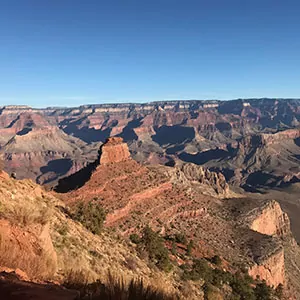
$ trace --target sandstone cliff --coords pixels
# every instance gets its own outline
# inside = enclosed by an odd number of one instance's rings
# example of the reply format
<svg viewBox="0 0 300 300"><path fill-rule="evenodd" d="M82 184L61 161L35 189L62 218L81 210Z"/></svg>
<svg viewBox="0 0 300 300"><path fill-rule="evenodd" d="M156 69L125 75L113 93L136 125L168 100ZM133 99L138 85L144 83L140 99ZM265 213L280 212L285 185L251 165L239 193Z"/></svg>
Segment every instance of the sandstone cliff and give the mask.
<svg viewBox="0 0 300 300"><path fill-rule="evenodd" d="M265 280L267 284L276 288L280 284L285 284L285 269L284 252L283 248L278 248L275 252L268 255L267 257L263 258L249 269L248 274L254 278L259 278Z"/></svg>
<svg viewBox="0 0 300 300"><path fill-rule="evenodd" d="M281 238L287 241L290 240L291 234L289 218L285 212L283 212L278 202L274 200L269 201L257 202L255 204L257 207L250 209L247 213L242 216L242 224L247 226L251 229L262 234ZM279 240L278 246L272 249L264 255L261 255L255 263L249 270L249 274L255 278L257 277L264 279L272 286L277 286L280 284L286 284L285 267L285 261L284 248L280 245L284 244Z"/></svg>
<svg viewBox="0 0 300 300"><path fill-rule="evenodd" d="M282 211L282 210L278 202L274 200L268 202L262 207L260 207L253 211L247 220L248 224L251 229L264 234L281 236L282 237L291 234L290 227L290 222L288 217L286 213Z"/></svg>

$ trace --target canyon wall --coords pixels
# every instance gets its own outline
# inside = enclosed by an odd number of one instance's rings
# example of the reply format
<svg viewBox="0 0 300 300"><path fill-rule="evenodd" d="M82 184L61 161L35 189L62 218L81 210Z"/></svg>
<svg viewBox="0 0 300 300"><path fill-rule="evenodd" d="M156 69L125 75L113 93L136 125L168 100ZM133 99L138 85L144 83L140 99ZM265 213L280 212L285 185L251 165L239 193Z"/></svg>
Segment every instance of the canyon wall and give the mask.
<svg viewBox="0 0 300 300"><path fill-rule="evenodd" d="M285 212L283 212L278 202L274 200L271 200L260 207L251 211L250 215L247 216L245 220L249 227L251 229L262 234L282 238L291 235L289 218ZM249 275L254 278L258 277L261 279L266 280L267 284L276 287L280 284L285 284L285 270L284 247L279 247L276 249L270 249L268 254L258 259L256 263L248 271Z"/></svg>
<svg viewBox="0 0 300 300"><path fill-rule="evenodd" d="M281 237L285 236L290 233L290 222L288 217L286 213L282 211L282 210L278 202L274 200L268 202L262 207L258 208L247 218L247 222L252 230L268 235L276 235Z"/></svg>
<svg viewBox="0 0 300 300"><path fill-rule="evenodd" d="M262 280L265 280L267 284L276 288L279 284L284 284L285 282L285 274L284 255L284 251L282 248L268 257L264 259L259 263L254 265L248 270L248 274L254 278L254 279L258 278Z"/></svg>

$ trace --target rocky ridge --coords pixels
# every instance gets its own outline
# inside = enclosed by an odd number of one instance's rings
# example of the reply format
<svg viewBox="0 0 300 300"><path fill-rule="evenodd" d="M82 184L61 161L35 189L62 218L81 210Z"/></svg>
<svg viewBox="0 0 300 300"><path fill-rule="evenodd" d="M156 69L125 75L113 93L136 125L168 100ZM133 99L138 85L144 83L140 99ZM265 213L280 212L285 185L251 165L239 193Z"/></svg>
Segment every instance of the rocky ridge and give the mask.
<svg viewBox="0 0 300 300"><path fill-rule="evenodd" d="M100 164L93 170L89 180L81 187L64 195L64 199L72 206L81 201L98 201L108 212L105 226L114 228L126 237L133 233L138 233L139 229L147 224L164 235L170 235L180 232L193 239L195 244L195 251L200 257L212 253L218 254L232 264L245 264L248 268L249 275L266 280L268 284L276 287L280 284L287 284L284 257L284 248L280 239L290 236L289 220L276 201L267 201L254 202L250 199L236 198L226 200L230 195L230 190L223 176L216 173L207 171L200 167L192 164L183 165L179 167L143 166L125 156L127 159L117 160L113 159L110 163ZM119 153L122 158L125 149L120 150L121 140L113 141L107 140L108 148L105 143L101 148L114 154L110 156L107 152L105 157L113 157Z"/></svg>

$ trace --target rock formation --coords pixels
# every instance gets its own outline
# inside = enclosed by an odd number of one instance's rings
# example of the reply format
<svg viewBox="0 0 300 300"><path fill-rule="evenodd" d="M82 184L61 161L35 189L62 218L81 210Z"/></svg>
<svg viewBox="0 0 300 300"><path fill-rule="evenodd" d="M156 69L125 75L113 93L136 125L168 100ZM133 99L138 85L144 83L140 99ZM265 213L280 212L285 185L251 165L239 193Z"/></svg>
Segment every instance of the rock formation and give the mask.
<svg viewBox="0 0 300 300"><path fill-rule="evenodd" d="M165 169L167 173L171 176L175 182L182 184L189 185L192 183L197 183L203 185L203 190L216 196L233 196L233 193L231 193L229 187L223 174L219 172L212 172L207 169L192 163L188 163L178 166Z"/></svg>
<svg viewBox="0 0 300 300"><path fill-rule="evenodd" d="M125 161L131 158L129 150L127 144L122 141L124 140L120 137L110 137L112 138L108 138L106 142L101 146L100 151L100 165L104 165L112 163L117 163L123 161Z"/></svg>
<svg viewBox="0 0 300 300"><path fill-rule="evenodd" d="M270 255L251 267L248 272L251 277L255 278L259 278L265 280L267 284L276 288L280 284L285 284L285 272L284 253L284 249L280 248Z"/></svg>
<svg viewBox="0 0 300 300"><path fill-rule="evenodd" d="M290 227L290 222L288 217L286 213L282 211L282 210L278 202L273 200L268 202L264 206L257 209L247 220L250 228L258 232L269 235L275 235L283 237L291 234Z"/></svg>

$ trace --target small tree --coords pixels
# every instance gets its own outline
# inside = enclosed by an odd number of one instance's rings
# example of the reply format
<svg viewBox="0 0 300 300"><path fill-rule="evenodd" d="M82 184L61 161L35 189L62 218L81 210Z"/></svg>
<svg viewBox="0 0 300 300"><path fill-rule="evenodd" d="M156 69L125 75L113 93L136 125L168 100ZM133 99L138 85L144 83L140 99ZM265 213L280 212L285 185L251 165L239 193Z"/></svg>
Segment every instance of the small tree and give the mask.
<svg viewBox="0 0 300 300"><path fill-rule="evenodd" d="M217 255L216 255L211 258L211 262L217 266L219 266L223 263L222 262L221 258Z"/></svg>
<svg viewBox="0 0 300 300"><path fill-rule="evenodd" d="M193 240L190 240L187 246L187 250L186 254L189 256L191 256L193 248L194 248L194 244Z"/></svg>
<svg viewBox="0 0 300 300"><path fill-rule="evenodd" d="M172 245L171 252L174 256L177 254L177 246L175 241L172 241Z"/></svg>
<svg viewBox="0 0 300 300"><path fill-rule="evenodd" d="M254 290L255 295L257 300L271 300L272 293L272 289L265 283L267 282L262 282L257 284Z"/></svg>
<svg viewBox="0 0 300 300"><path fill-rule="evenodd" d="M279 284L276 289L275 291L275 295L280 299L284 298L283 297L283 294L284 288L282 284Z"/></svg>
<svg viewBox="0 0 300 300"><path fill-rule="evenodd" d="M187 239L185 235L186 234L180 233L176 233L175 236L175 240L178 244L179 243L186 245L187 243Z"/></svg>
<svg viewBox="0 0 300 300"><path fill-rule="evenodd" d="M164 242L162 238L159 234L155 232L148 226L147 226L143 229L141 243L143 244L145 249L148 253L149 255L149 259L153 262L161 269L165 271L169 271L171 268L171 266L169 258L168 251L164 244Z"/></svg>

